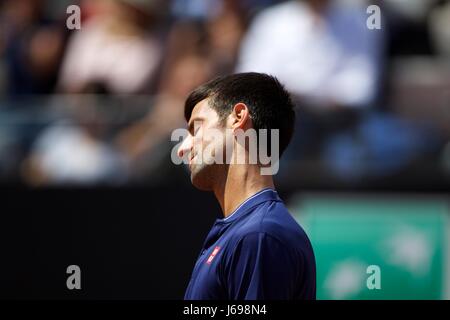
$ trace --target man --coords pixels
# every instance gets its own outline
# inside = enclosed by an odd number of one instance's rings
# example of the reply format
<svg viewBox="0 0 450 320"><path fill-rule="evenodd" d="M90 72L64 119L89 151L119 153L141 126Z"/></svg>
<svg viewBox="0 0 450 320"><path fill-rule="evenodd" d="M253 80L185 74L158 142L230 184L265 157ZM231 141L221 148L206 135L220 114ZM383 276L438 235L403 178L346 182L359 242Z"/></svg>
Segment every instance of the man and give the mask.
<svg viewBox="0 0 450 320"><path fill-rule="evenodd" d="M222 300L235 299L316 299L316 277L314 253L307 235L289 213L275 190L272 175L262 174L263 165L259 158L255 163L251 161L253 149L244 143L239 134L266 129L279 138L277 142L271 139L267 149L270 155L274 155L277 147L281 156L292 136L295 115L289 94L275 78L265 74L255 73L243 73L217 78L199 87L190 94L185 103L185 117L188 122L189 134L180 145L177 153L180 158L188 159L192 184L201 190L213 191L223 211L224 218L216 221L207 237L193 271L185 296L189 300L218 299ZM263 138L259 136L258 150L264 145ZM245 162L236 161L240 155L244 155Z"/></svg>

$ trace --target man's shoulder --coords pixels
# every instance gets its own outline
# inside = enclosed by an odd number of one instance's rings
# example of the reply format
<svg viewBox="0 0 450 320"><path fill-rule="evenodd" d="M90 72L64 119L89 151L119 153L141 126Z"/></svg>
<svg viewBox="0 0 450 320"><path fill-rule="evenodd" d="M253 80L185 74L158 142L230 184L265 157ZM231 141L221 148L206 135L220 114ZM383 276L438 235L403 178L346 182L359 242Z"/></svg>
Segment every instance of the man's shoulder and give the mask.
<svg viewBox="0 0 450 320"><path fill-rule="evenodd" d="M301 226L296 221L292 216L282 201L268 201L259 206L243 221L236 227L231 236L231 241L235 243L247 238L255 238L255 236L262 236L268 241L277 241L288 247L298 246L299 242L308 241L307 237Z"/></svg>

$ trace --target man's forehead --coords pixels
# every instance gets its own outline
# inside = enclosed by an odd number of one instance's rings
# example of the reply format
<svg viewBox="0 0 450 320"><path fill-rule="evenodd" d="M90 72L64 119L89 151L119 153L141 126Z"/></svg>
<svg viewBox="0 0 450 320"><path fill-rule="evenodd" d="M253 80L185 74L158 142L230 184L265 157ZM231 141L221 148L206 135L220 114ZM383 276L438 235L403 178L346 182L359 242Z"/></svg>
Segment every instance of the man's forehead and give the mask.
<svg viewBox="0 0 450 320"><path fill-rule="evenodd" d="M205 98L196 104L193 109L191 115L191 119L205 115L206 115L212 111L212 110L209 105L209 98Z"/></svg>

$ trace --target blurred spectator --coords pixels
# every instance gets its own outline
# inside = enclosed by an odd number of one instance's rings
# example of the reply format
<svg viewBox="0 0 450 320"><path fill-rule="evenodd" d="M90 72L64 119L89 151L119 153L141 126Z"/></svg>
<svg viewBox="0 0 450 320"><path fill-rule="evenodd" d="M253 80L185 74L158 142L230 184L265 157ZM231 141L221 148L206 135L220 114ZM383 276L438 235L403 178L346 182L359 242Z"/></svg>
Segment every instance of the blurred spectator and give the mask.
<svg viewBox="0 0 450 320"><path fill-rule="evenodd" d="M432 11L430 15L429 24L430 30L431 28L432 39L437 52L443 56L450 57L450 0L447 3L440 6L435 7Z"/></svg>
<svg viewBox="0 0 450 320"><path fill-rule="evenodd" d="M28 165L24 172L26 180L32 185L89 185L101 183L106 183L119 182L124 178L123 174L123 164L120 160L120 155L101 140L93 139L83 128L70 123L58 123L47 128L38 138L32 150L32 156L27 163Z"/></svg>
<svg viewBox="0 0 450 320"><path fill-rule="evenodd" d="M0 97L2 97L6 92L5 87L6 89L7 83L7 74L6 70L7 66L5 62L4 53L5 55L5 33L3 28L0 28Z"/></svg>
<svg viewBox="0 0 450 320"><path fill-rule="evenodd" d="M33 186L50 185L76 185L115 184L124 182L127 176L127 168L122 156L108 141L110 133L110 120L104 113L112 110L111 102L101 95L73 95L64 99L55 99L57 110L53 110L59 117L40 132L31 147L30 154L22 166L22 175L26 182ZM84 92L95 91L99 88L90 87L83 90Z"/></svg>
<svg viewBox="0 0 450 320"><path fill-rule="evenodd" d="M430 9L433 5L440 0L384 0L383 2L387 11L388 10L395 12L398 15L402 17L410 20L419 22L425 20L426 17Z"/></svg>
<svg viewBox="0 0 450 320"><path fill-rule="evenodd" d="M215 11L219 9L222 0L173 0L172 3L171 9L173 16L177 19L199 19L203 20L212 15L214 15Z"/></svg>
<svg viewBox="0 0 450 320"><path fill-rule="evenodd" d="M382 30L369 30L366 25L366 7L333 0L309 0L305 1L293 0L267 9L257 16L244 40L239 60L238 71L256 71L269 73L278 77L290 91L316 107L327 108L338 106L357 108L366 107L373 103L377 95L383 49Z"/></svg>
<svg viewBox="0 0 450 320"><path fill-rule="evenodd" d="M394 56L417 55L429 55L433 53L433 49L427 24L427 19L431 9L439 0L386 0L381 3L383 10L383 15L387 21L389 35L388 39L389 55Z"/></svg>
<svg viewBox="0 0 450 320"><path fill-rule="evenodd" d="M158 1L110 0L83 1L90 9L91 16L87 21L83 21L82 27L70 40L64 60L59 85L64 92L78 92L91 83L101 83L109 92L124 94L149 92L160 60L161 48L156 36L149 31L158 11Z"/></svg>
<svg viewBox="0 0 450 320"><path fill-rule="evenodd" d="M371 178L380 178L395 174L412 163L419 158L437 151L439 147L440 142L433 128L428 127L422 123L409 121L384 113L372 113L365 116L355 130L340 133L333 136L324 147L324 161L331 173L343 181L350 182Z"/></svg>
<svg viewBox="0 0 450 320"><path fill-rule="evenodd" d="M171 10L172 14L177 20L190 19L196 19L203 20L212 19L223 11L223 6L230 1L226 0L172 0ZM232 0L231 2L235 2L237 4L244 10L250 14L252 14L261 9L274 4L285 1L286 0L244 0L236 1Z"/></svg>
<svg viewBox="0 0 450 320"><path fill-rule="evenodd" d="M23 94L49 93L53 92L57 77L58 70L64 46L64 29L59 25L51 21L43 14L44 8L44 1L38 0L6 0L0 7L0 57L3 46L7 69L6 94L17 97Z"/></svg>
<svg viewBox="0 0 450 320"><path fill-rule="evenodd" d="M225 74L232 73L236 63L239 48L240 48L241 41L247 28L249 13L248 9L238 0L223 0L222 3L221 10L212 17L207 20L207 25L206 25L210 46L211 54L215 62L216 70L217 74Z"/></svg>

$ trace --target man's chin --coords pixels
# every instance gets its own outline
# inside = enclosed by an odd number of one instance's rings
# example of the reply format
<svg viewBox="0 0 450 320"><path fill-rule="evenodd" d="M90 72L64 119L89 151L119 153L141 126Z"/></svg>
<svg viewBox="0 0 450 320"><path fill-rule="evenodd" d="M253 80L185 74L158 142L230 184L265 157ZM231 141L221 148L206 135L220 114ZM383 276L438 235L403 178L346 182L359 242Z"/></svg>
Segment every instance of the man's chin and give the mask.
<svg viewBox="0 0 450 320"><path fill-rule="evenodd" d="M194 170L191 174L191 182L193 186L202 191L211 191L213 190L212 186L211 179L209 179L203 170L199 171Z"/></svg>

